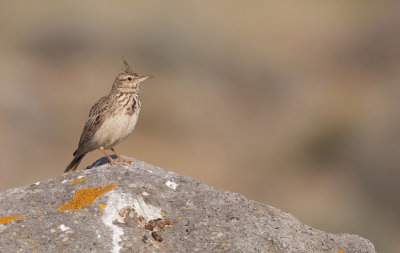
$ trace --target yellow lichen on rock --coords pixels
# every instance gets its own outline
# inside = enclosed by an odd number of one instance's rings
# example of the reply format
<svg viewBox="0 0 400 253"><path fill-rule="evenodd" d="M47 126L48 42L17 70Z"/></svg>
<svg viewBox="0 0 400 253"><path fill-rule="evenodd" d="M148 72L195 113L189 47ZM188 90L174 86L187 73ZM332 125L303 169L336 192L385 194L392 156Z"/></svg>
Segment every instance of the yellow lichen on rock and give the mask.
<svg viewBox="0 0 400 253"><path fill-rule="evenodd" d="M70 182L71 185L81 182L87 179L87 177L83 177L83 178L76 180Z"/></svg>
<svg viewBox="0 0 400 253"><path fill-rule="evenodd" d="M61 205L58 209L59 212L68 209L80 209L87 206L92 204L96 198L100 196L106 192L111 190L117 185L115 184L111 184L107 186L101 186L94 188L83 188L78 190L74 193L74 197L68 202Z"/></svg>
<svg viewBox="0 0 400 253"><path fill-rule="evenodd" d="M8 223L14 220L15 219L24 219L27 217L25 216L7 216L3 217L0 217L0 224L3 224Z"/></svg>
<svg viewBox="0 0 400 253"><path fill-rule="evenodd" d="M98 207L99 207L99 211L102 212L103 212L107 205L101 204L99 204Z"/></svg>

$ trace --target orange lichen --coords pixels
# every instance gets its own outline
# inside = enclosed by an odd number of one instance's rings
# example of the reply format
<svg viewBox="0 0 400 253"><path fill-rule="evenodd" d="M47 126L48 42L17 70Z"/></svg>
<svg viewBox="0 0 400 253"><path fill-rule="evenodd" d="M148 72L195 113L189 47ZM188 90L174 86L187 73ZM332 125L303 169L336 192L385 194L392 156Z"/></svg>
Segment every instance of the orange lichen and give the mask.
<svg viewBox="0 0 400 253"><path fill-rule="evenodd" d="M71 185L81 182L87 179L87 177L83 177L83 178L76 180L70 182Z"/></svg>
<svg viewBox="0 0 400 253"><path fill-rule="evenodd" d="M35 211L39 214L42 212L38 210L39 211Z"/></svg>
<svg viewBox="0 0 400 253"><path fill-rule="evenodd" d="M36 248L40 246L41 245L37 244L29 247L31 248L29 249L33 249Z"/></svg>
<svg viewBox="0 0 400 253"><path fill-rule="evenodd" d="M107 186L101 186L94 188L84 188L77 190L74 194L74 196L69 202L65 203L58 208L58 212L68 209L80 209L84 207L88 206L92 204L96 198L100 196L106 192L111 190L117 185L115 184L111 184Z"/></svg>
<svg viewBox="0 0 400 253"><path fill-rule="evenodd" d="M17 240L24 241L32 241L33 243L33 240L29 238L20 238Z"/></svg>
<svg viewBox="0 0 400 253"><path fill-rule="evenodd" d="M177 217L177 220L182 220L182 217Z"/></svg>
<svg viewBox="0 0 400 253"><path fill-rule="evenodd" d="M220 245L223 247L227 246L226 245L226 242L224 242Z"/></svg>
<svg viewBox="0 0 400 253"><path fill-rule="evenodd" d="M107 205L99 204L98 207L99 207L99 211L102 212L103 212Z"/></svg>
<svg viewBox="0 0 400 253"><path fill-rule="evenodd" d="M24 219L27 217L25 216L7 216L3 217L0 217L0 224L3 224L8 223L14 220L15 219Z"/></svg>

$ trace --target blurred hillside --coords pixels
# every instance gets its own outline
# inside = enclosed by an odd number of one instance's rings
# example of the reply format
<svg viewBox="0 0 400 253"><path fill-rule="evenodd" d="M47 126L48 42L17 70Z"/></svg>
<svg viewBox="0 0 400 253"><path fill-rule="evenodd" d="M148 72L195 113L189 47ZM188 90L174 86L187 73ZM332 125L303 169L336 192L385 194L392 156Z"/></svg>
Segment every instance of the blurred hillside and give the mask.
<svg viewBox="0 0 400 253"><path fill-rule="evenodd" d="M185 174L212 185L244 194L248 198L264 202L290 212L312 226L334 233L357 233L371 240L379 252L400 252L400 203L398 197L400 190L400 112L400 70L400 5L394 1L337 1L333 2L309 1L254 1L250 2L228 1L187 2L181 1L118 1L114 2L76 1L57 3L52 1L32 2L0 1L0 160L0 190L34 182L59 175L70 161L91 106L100 97L108 93L115 77L122 69L121 55L141 74L150 74L156 77L144 83L141 117L133 135L116 148L122 153ZM84 168L103 155L99 152L93 152L83 159L80 168ZM35 170L26 171L27 164Z"/></svg>

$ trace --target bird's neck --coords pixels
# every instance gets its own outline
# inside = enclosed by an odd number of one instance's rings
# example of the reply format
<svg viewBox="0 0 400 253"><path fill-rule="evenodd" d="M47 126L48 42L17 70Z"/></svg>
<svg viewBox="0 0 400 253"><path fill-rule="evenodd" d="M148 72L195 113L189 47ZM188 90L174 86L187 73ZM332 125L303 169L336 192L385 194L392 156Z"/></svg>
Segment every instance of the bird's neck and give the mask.
<svg viewBox="0 0 400 253"><path fill-rule="evenodd" d="M115 103L121 104L126 110L126 114L132 115L139 112L141 107L140 94L135 92L125 92L120 90L115 92L111 92L109 96L111 100L115 101Z"/></svg>
<svg viewBox="0 0 400 253"><path fill-rule="evenodd" d="M115 88L113 87L110 92L109 97L121 97L132 98L136 100L140 100L140 94L139 90L135 89L127 88Z"/></svg>

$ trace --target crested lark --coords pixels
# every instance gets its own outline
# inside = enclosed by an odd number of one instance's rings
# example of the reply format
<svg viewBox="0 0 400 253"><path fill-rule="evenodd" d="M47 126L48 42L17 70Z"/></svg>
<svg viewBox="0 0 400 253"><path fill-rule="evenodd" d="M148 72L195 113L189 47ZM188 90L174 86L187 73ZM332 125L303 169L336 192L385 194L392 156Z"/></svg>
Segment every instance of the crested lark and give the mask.
<svg viewBox="0 0 400 253"><path fill-rule="evenodd" d="M76 169L84 156L89 152L98 149L107 156L111 164L118 164L128 160L123 159L115 150L113 147L123 141L133 131L136 124L141 106L140 97L140 84L152 76L140 76L132 70L128 63L124 59L124 72L119 74L116 78L109 94L98 100L92 107L81 135L78 147L73 154L74 158L64 171L65 173ZM112 159L104 149L110 149L120 158L118 162Z"/></svg>

